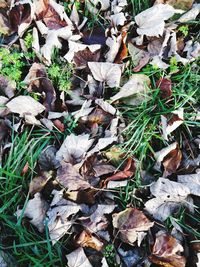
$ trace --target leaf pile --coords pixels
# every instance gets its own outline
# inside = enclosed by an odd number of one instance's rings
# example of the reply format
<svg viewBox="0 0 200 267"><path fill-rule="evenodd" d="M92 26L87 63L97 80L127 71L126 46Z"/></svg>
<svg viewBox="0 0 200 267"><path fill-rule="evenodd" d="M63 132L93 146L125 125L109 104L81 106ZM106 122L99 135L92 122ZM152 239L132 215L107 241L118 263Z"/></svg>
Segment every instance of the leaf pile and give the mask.
<svg viewBox="0 0 200 267"><path fill-rule="evenodd" d="M174 101L173 84L170 77L179 71L178 67L192 64L200 55L200 44L194 32L185 35L183 29L190 29L190 22L196 20L200 12L200 5L191 1L155 1L154 5L133 17L130 13L130 3L125 0L111 1L97 0L57 2L53 0L2 1L0 8L0 30L3 37L1 41L4 49L16 48L24 53L31 50L33 54L27 68L22 71L22 88L1 70L0 84L0 163L3 168L12 140L12 133L22 134L25 129L40 130L51 135L51 145L43 147L34 170L34 176L29 185L28 197L23 207L18 207L15 213L18 222L23 221L23 227L32 225L41 237L47 231L52 246L69 239L67 250L63 249L62 253L69 267L112 266L149 266L153 264L171 267L184 267L190 260L189 238L195 239L193 235L188 237L175 218L184 209L190 214L195 214L200 195L199 152L199 140L197 135L191 144L186 139L182 142L176 137L185 122L185 109L178 105L173 110L169 104ZM125 130L129 122L119 106L135 108L150 101L155 90L158 90L159 102L169 105L169 113L160 113L160 120L156 130L162 145L152 143L153 175L150 179L143 169L145 165L133 153L128 156L122 145L126 139ZM66 66L73 65L73 71L70 80L70 90L60 91L56 82L52 78L52 68L56 57ZM88 19L82 10L88 9L89 18L101 14L105 19L105 29L98 27L89 34L87 27ZM165 74L154 82L147 72L141 72L148 66ZM121 191L122 199L127 189L131 201L127 206L118 201ZM146 177L147 182L138 187L135 182L138 175ZM113 260L106 254L111 243L115 252ZM23 168L21 176L27 177L30 171L28 163ZM195 159L188 152L191 145L198 155ZM0 66L2 70L6 59L2 57ZM32 39L28 48L26 36ZM135 189L130 192L128 188L134 185ZM170 228L165 226L170 220ZM60 71L55 68L53 74ZM73 125L70 129L70 121Z"/></svg>

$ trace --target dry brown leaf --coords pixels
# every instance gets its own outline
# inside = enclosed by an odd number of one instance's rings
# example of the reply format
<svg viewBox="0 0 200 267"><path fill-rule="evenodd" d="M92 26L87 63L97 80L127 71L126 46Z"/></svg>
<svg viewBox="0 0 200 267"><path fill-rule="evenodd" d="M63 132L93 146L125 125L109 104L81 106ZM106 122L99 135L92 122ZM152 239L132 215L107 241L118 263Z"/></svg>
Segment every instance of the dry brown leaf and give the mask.
<svg viewBox="0 0 200 267"><path fill-rule="evenodd" d="M84 251L83 248L79 248L77 249L66 256L67 257L68 265L70 267L93 267L86 256Z"/></svg>
<svg viewBox="0 0 200 267"><path fill-rule="evenodd" d="M29 193L30 195L34 195L42 190L48 181L48 180L52 178L52 172L45 172L40 175L41 176L34 177L32 181L30 182L29 187Z"/></svg>
<svg viewBox="0 0 200 267"><path fill-rule="evenodd" d="M132 158L128 158L127 161L126 166L125 166L123 171L120 171L111 176L105 179L104 184L106 184L110 181L117 181L127 179L134 175L136 170L135 162Z"/></svg>
<svg viewBox="0 0 200 267"><path fill-rule="evenodd" d="M169 154L167 154L163 160L164 171L163 176L164 177L166 177L176 172L176 171L180 165L182 158L182 153L178 145L177 145L175 149L169 152Z"/></svg>
<svg viewBox="0 0 200 267"><path fill-rule="evenodd" d="M20 216L27 217L30 219L30 223L34 225L38 230L38 231L43 232L44 230L44 220L46 216L46 213L48 209L48 205L46 201L42 199L40 193L36 193L34 196L34 198L29 200L26 205L25 210L22 210L18 209L16 213L17 217L19 218Z"/></svg>
<svg viewBox="0 0 200 267"><path fill-rule="evenodd" d="M91 248L97 250L97 251L101 251L103 247L103 243L96 237L89 232L84 230L85 231L82 231L79 235L75 237L75 243L76 245L84 248L85 247Z"/></svg>
<svg viewBox="0 0 200 267"><path fill-rule="evenodd" d="M127 34L126 32L122 32L121 36L122 34L122 37L121 44L119 48L118 52L114 60L114 63L120 64L124 61L122 60L125 59L127 57L128 53L128 49L126 45L126 40Z"/></svg>
<svg viewBox="0 0 200 267"><path fill-rule="evenodd" d="M179 254L183 252L183 248L174 237L171 236L162 231L159 231L156 235L156 240L154 244L151 256L149 257L150 261L157 265L165 267L185 267L186 261L185 257Z"/></svg>
<svg viewBox="0 0 200 267"><path fill-rule="evenodd" d="M87 63L90 62L98 62L100 58L100 50L96 50L95 52L92 52L88 49L90 48L85 48L84 50L76 52L74 56L74 61L78 69L79 68L81 69L87 67Z"/></svg>
<svg viewBox="0 0 200 267"><path fill-rule="evenodd" d="M141 234L145 234L143 233L147 231L154 225L154 222L151 222L143 213L143 212L135 208L127 208L127 209L121 212L114 214L113 215L113 227L119 230L118 231L119 236L122 240L123 241L132 245L137 239L139 242L139 246L142 240L140 240Z"/></svg>
<svg viewBox="0 0 200 267"><path fill-rule="evenodd" d="M33 64L29 70L29 72L25 78L24 81L28 86L28 89L26 89L30 92L36 92L41 94L44 93L45 95L44 103L43 103L47 110L47 111L55 109L54 108L54 104L56 97L55 89L54 88L46 72L45 66L41 64L37 63L33 63Z"/></svg>
<svg viewBox="0 0 200 267"><path fill-rule="evenodd" d="M170 79L166 78L160 78L156 83L156 87L160 89L160 95L162 99L165 99L171 97L172 93L172 83Z"/></svg>
<svg viewBox="0 0 200 267"><path fill-rule="evenodd" d="M87 189L91 187L89 183L83 178L72 164L64 162L62 162L61 167L58 168L57 175L57 180L62 186L70 191L76 191L82 189Z"/></svg>

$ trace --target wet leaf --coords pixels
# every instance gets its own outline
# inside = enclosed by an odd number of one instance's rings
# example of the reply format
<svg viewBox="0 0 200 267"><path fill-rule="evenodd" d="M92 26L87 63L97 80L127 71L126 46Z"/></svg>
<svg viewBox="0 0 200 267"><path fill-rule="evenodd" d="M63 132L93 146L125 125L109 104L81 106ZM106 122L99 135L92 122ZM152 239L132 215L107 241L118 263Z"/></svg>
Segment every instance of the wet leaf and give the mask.
<svg viewBox="0 0 200 267"><path fill-rule="evenodd" d="M159 231L156 235L156 240L153 247L152 253L150 257L151 262L160 266L169 267L185 267L186 261L185 257L180 255L181 252L183 252L183 248L181 244L179 244L177 240L173 237L169 235L162 231Z"/></svg>
<svg viewBox="0 0 200 267"><path fill-rule="evenodd" d="M154 223L149 220L143 213L143 212L137 209L133 208L127 208L127 209L119 213L114 214L113 217L113 224L114 228L118 229L118 233L120 238L125 242L131 244L132 246L134 242L140 238L140 235L147 231L152 227Z"/></svg>

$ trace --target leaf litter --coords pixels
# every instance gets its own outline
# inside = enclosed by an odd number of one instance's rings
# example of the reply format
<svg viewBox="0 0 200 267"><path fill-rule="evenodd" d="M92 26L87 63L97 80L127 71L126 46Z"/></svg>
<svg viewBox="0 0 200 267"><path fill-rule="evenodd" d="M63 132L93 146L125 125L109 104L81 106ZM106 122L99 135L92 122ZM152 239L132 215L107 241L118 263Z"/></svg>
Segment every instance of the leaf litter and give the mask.
<svg viewBox="0 0 200 267"><path fill-rule="evenodd" d="M7 75L0 74L0 161L2 168L5 163L5 155L10 153L9 144L12 140L11 130L21 134L25 128L49 130L53 140L50 146L43 147L39 156L29 188L27 200L22 207L18 207L15 213L16 220L26 220L41 233L48 232L52 247L69 238L72 245L62 252L69 267L83 267L96 266L96 260L99 259L98 266L149 266L153 263L159 266L182 267L190 260L185 243L177 238L171 229L166 227L166 223L184 209L194 217L196 210L196 200L200 195L200 176L198 170L200 163L191 154L187 156L188 146L176 137L187 121L187 111L178 105L165 114L159 111L160 122L157 126L157 134L162 141L162 146L152 143L153 172L155 176L147 174L137 156L129 156L121 147L124 141L124 132L127 122L119 105L124 105L131 110L149 102L156 89L162 103L169 105L173 101L174 85L170 77L177 71L178 64L184 66L197 60L200 55L200 45L198 38L183 32L191 29L190 22L196 20L200 12L200 5L191 1L155 1L154 5L133 17L130 13L130 4L127 0L111 1L74 1L64 3L51 0L19 1L2 1L0 8L0 32L4 36L1 40L3 47L15 46L22 51L32 50L34 54L22 76L22 91L18 90L19 85ZM59 70L49 71L55 60L55 53L63 65L72 64L73 68L70 91L59 91L53 75L59 76ZM86 26L88 19L81 10L82 5L93 17L101 13L105 18L105 29L96 28L88 35ZM143 174L150 183L132 190L133 200L128 204L118 204L118 200L131 185L137 185L137 174ZM150 67L163 73L156 81L144 69ZM115 252L112 263L106 251L111 243ZM185 237L184 229L178 225L174 228L181 233L182 241ZM26 33L31 35L31 47L26 47ZM22 173L25 178L29 170L29 163L24 166ZM63 133L62 139L55 134L54 130ZM1 256L2 266L7 266L7 261ZM186 36L181 36L180 25L182 25L182 33ZM130 68L130 76L125 72ZM70 121L74 122L70 130ZM70 11L66 12L69 4Z"/></svg>

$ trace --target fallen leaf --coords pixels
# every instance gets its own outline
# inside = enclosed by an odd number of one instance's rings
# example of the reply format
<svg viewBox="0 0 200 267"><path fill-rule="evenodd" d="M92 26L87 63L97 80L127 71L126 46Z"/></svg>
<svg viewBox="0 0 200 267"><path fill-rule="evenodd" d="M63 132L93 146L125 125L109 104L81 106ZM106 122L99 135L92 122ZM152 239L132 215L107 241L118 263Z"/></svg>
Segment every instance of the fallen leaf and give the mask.
<svg viewBox="0 0 200 267"><path fill-rule="evenodd" d="M66 256L68 261L68 266L71 267L93 267L86 256L84 251L83 248L79 248L77 249Z"/></svg>
<svg viewBox="0 0 200 267"><path fill-rule="evenodd" d="M147 88L150 84L151 83L149 77L143 74L133 74L128 82L124 84L118 93L112 97L111 98L112 102L116 101L117 100L127 98L128 101L133 105L137 105L143 100L145 96L143 95L147 94Z"/></svg>
<svg viewBox="0 0 200 267"><path fill-rule="evenodd" d="M109 223L109 222L105 216L107 214L111 214L115 208L117 206L115 205L111 205L99 204L97 205L96 206L96 210L88 217L84 217L80 219L82 223L91 233L95 233L98 231L104 230L108 227Z"/></svg>
<svg viewBox="0 0 200 267"><path fill-rule="evenodd" d="M32 181L30 182L29 187L29 193L30 195L34 195L39 192L41 192L41 191L49 180L50 179L52 178L52 172L45 172L43 173L39 176L34 177Z"/></svg>
<svg viewBox="0 0 200 267"><path fill-rule="evenodd" d="M121 74L121 67L120 65L107 62L88 62L88 65L91 71L93 76L97 81L104 82L110 87L112 88L114 87L118 87L120 82Z"/></svg>
<svg viewBox="0 0 200 267"><path fill-rule="evenodd" d="M178 128L183 122L183 108L179 108L179 109L170 113L167 117L163 115L161 115L162 135L165 140L168 140L168 135Z"/></svg>
<svg viewBox="0 0 200 267"><path fill-rule="evenodd" d="M129 43L128 46L128 50L132 58L134 66L135 66L133 70L134 72L138 72L146 65L147 65L150 59L149 53L145 51L138 48L131 43Z"/></svg>
<svg viewBox="0 0 200 267"><path fill-rule="evenodd" d="M19 36L22 37L24 33L30 25L34 17L35 5L29 0L24 0L26 1L21 0L16 2L15 2L10 11L9 12L9 19L11 27L13 31L18 31Z"/></svg>
<svg viewBox="0 0 200 267"><path fill-rule="evenodd" d="M126 20L127 20L123 12L118 12L120 13L117 13L113 15L110 16L112 26L115 27L120 26L118 25L122 26L124 25Z"/></svg>
<svg viewBox="0 0 200 267"><path fill-rule="evenodd" d="M136 169L135 162L132 158L128 158L127 161L126 166L125 166L123 171L120 171L111 176L105 179L104 184L106 184L110 181L117 181L127 179L131 177L135 174Z"/></svg>
<svg viewBox="0 0 200 267"><path fill-rule="evenodd" d="M39 232L43 232L44 230L44 222L46 215L46 213L48 209L48 205L46 201L42 199L41 195L40 193L36 193L34 196L34 198L29 200L26 205L25 210L22 210L18 209L16 213L17 217L19 218L20 216L27 217L30 219L31 219L30 222L32 224L37 228Z"/></svg>
<svg viewBox="0 0 200 267"><path fill-rule="evenodd" d="M14 94L16 87L16 83L13 81L8 80L8 78L7 78L2 75L0 75L0 91L1 95L3 95L9 98L11 98L15 95Z"/></svg>
<svg viewBox="0 0 200 267"><path fill-rule="evenodd" d="M127 209L121 212L114 214L113 215L113 227L117 229L118 229L119 236L122 240L123 241L132 245L137 240L138 240L140 234L145 232L149 230L154 224L154 222L150 222L150 221L143 213L143 212L137 209L133 208L127 208Z"/></svg>
<svg viewBox="0 0 200 267"><path fill-rule="evenodd" d="M38 114L42 113L45 109L45 107L33 98L29 96L25 96L21 95L19 96L14 98L6 104L6 105L10 112L19 114L20 117L25 117L25 115L37 116Z"/></svg>
<svg viewBox="0 0 200 267"><path fill-rule="evenodd" d="M114 63L120 64L123 62L123 58L124 59L127 57L128 53L128 49L126 45L126 40L127 34L126 32L122 32L122 37L121 44L119 48L118 52L114 60Z"/></svg>
<svg viewBox="0 0 200 267"><path fill-rule="evenodd" d="M89 232L84 230L85 231L82 231L79 235L75 237L75 244L79 246L84 248L85 247L91 248L97 250L97 251L101 251L103 247L103 243L96 237Z"/></svg>
<svg viewBox="0 0 200 267"><path fill-rule="evenodd" d="M170 65L166 63L163 61L162 60L160 56L159 55L155 55L157 56L154 56L151 62L149 63L156 68L162 69L166 70L164 69L167 69Z"/></svg>
<svg viewBox="0 0 200 267"><path fill-rule="evenodd" d="M57 181L65 188L69 189L69 191L74 191L82 189L87 189L91 187L89 183L82 177L72 164L64 162L60 165L62 166L58 168L57 175Z"/></svg>
<svg viewBox="0 0 200 267"><path fill-rule="evenodd" d="M180 255L181 252L183 252L183 248L181 244L179 244L177 240L173 237L169 235L162 231L159 231L156 235L156 239L153 247L151 256L149 257L150 261L157 265L165 267L185 267L186 263L186 260L184 256Z"/></svg>
<svg viewBox="0 0 200 267"><path fill-rule="evenodd" d="M53 245L68 232L73 223L73 221L68 219L71 215L75 214L80 210L80 206L71 202L71 204L69 200L67 205L62 205L54 207L48 210L47 215L48 219L48 223L49 235L51 239Z"/></svg>
<svg viewBox="0 0 200 267"><path fill-rule="evenodd" d="M59 161L63 160L67 162L74 163L78 163L82 160L84 156L91 146L94 141L93 139L89 139L89 134L85 134L76 136L77 135L71 134L68 136L67 136L60 148L56 154L56 159Z"/></svg>
<svg viewBox="0 0 200 267"><path fill-rule="evenodd" d="M97 51L101 49L101 45L97 44L90 45L86 45L81 43L79 43L72 41L69 40L68 44L69 48L69 50L67 54L63 57L69 62L73 62L72 61L75 55L80 57L80 54L86 59L86 58L90 56L90 58L98 53L94 53ZM80 51L85 51L85 52L77 54L78 52L82 52ZM88 60L91 61L93 60ZM100 56L99 54L98 56Z"/></svg>
<svg viewBox="0 0 200 267"><path fill-rule="evenodd" d="M156 83L156 87L160 89L160 93L161 99L165 99L171 97L172 93L172 83L170 79L166 78L160 78Z"/></svg>
<svg viewBox="0 0 200 267"><path fill-rule="evenodd" d="M163 176L164 177L166 177L176 172L176 171L180 165L182 158L182 153L178 145L177 144L176 148L168 153L163 160L164 171Z"/></svg>
<svg viewBox="0 0 200 267"><path fill-rule="evenodd" d="M28 86L28 89L26 89L30 92L36 92L41 94L43 93L45 94L45 98L43 103L46 107L47 111L55 109L54 108L54 103L56 99L56 95L55 90L48 76L44 65L37 63L33 63L33 64L29 70L29 72L25 78L24 81Z"/></svg>
<svg viewBox="0 0 200 267"><path fill-rule="evenodd" d="M194 4L191 10L190 10L181 16L178 20L178 22L184 23L189 21L191 20L195 20L198 15L200 12L200 4Z"/></svg>
<svg viewBox="0 0 200 267"><path fill-rule="evenodd" d="M41 169L41 170L46 171L52 170L57 169L55 168L59 166L59 162L56 159L56 155L57 149L53 146L48 146L40 153L38 161L39 165Z"/></svg>
<svg viewBox="0 0 200 267"><path fill-rule="evenodd" d="M191 194L198 196L200 196L200 174L198 173L196 174L190 174L182 175L178 175L178 182L186 186L190 189Z"/></svg>
<svg viewBox="0 0 200 267"><path fill-rule="evenodd" d="M0 116L3 117L7 114L7 109L6 104L9 100L7 97L1 96L0 97Z"/></svg>
<svg viewBox="0 0 200 267"><path fill-rule="evenodd" d="M100 151L104 149L113 143L117 141L118 138L116 137L106 137L102 138L99 138L97 143L93 149L88 152L88 156Z"/></svg>
<svg viewBox="0 0 200 267"><path fill-rule="evenodd" d="M77 68L81 69L87 67L87 63L90 62L98 62L100 58L100 50L94 51L96 52L91 52L87 47L86 49L76 52L74 56L74 61L77 67Z"/></svg>
<svg viewBox="0 0 200 267"><path fill-rule="evenodd" d="M162 35L164 30L165 23L164 21L169 19L171 17L176 13L178 13L178 11L176 10L171 6L167 4L158 4L154 6L149 8L135 16L135 21L138 25L137 32L139 35L156 36Z"/></svg>
<svg viewBox="0 0 200 267"><path fill-rule="evenodd" d="M178 210L181 206L185 206L189 208L191 212L193 209L193 205L192 200L189 196L190 192L190 189L186 186L180 183L174 182L164 178L159 178L157 182L153 183L150 187L151 194L156 197L152 199L151 199L145 203L145 210L155 218L161 221L165 221L169 216Z"/></svg>

